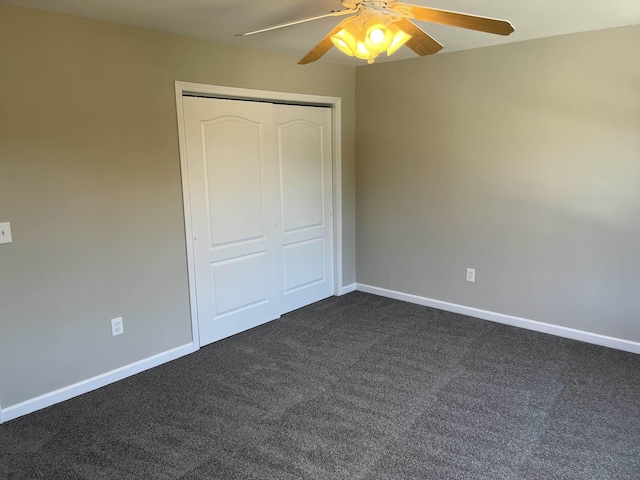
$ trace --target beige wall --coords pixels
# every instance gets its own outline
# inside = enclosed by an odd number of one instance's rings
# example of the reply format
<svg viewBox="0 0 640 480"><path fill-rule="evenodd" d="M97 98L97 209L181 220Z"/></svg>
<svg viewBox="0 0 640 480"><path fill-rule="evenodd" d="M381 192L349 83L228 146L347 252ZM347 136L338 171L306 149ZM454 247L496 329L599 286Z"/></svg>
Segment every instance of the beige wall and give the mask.
<svg viewBox="0 0 640 480"><path fill-rule="evenodd" d="M297 66L296 58L68 16L0 5L0 221L11 221L14 243L0 246L0 404L3 408L190 342L190 319L174 87L175 80L239 87L343 97L342 109L344 252L344 284L355 282L355 69L324 64ZM125 335L112 338L109 318L124 316Z"/></svg>
<svg viewBox="0 0 640 480"><path fill-rule="evenodd" d="M357 68L357 278L360 283L640 342L640 60L640 26L631 26ZM476 284L464 281L466 267L476 268Z"/></svg>

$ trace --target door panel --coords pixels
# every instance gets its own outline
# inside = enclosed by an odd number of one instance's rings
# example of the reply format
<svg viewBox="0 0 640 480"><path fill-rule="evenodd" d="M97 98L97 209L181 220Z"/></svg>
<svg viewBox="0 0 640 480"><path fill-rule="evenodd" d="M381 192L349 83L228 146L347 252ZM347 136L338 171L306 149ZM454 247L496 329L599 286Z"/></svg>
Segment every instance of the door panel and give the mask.
<svg viewBox="0 0 640 480"><path fill-rule="evenodd" d="M324 133L321 125L317 125L307 121L295 120L278 126L279 159L281 176L283 232L289 232L297 229L323 225L323 158L322 137Z"/></svg>
<svg viewBox="0 0 640 480"><path fill-rule="evenodd" d="M214 320L263 303L268 302L268 277L266 252L255 253L217 262L211 263L211 269L213 293L215 300ZM236 288L242 284L242 288Z"/></svg>
<svg viewBox="0 0 640 480"><path fill-rule="evenodd" d="M311 286L325 280L326 261L324 239L323 237L312 239L287 245L283 247L284 292L286 294L298 289Z"/></svg>
<svg viewBox="0 0 640 480"><path fill-rule="evenodd" d="M262 185L263 176L261 164L263 147L261 143L261 125L236 116L229 116L202 123L202 133L206 186L207 208L209 209L211 246L264 237L264 199Z"/></svg>
<svg viewBox="0 0 640 480"><path fill-rule="evenodd" d="M282 314L330 296L334 294L333 265L332 178L331 131L331 111L327 108L274 105L274 115L278 136L278 162L280 169L280 177L282 220L281 236L283 264Z"/></svg>

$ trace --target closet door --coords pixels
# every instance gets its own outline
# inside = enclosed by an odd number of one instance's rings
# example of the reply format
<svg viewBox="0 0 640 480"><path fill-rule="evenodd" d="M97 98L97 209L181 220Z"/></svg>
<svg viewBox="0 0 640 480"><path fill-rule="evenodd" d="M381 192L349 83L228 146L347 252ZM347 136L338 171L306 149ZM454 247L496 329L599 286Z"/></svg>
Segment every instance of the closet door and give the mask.
<svg viewBox="0 0 640 480"><path fill-rule="evenodd" d="M274 117L277 133L277 153L280 178L280 193L281 219L280 240L282 248L282 314L333 295L334 291L333 266L332 173L331 132L331 110L327 108L283 105L274 105Z"/></svg>
<svg viewBox="0 0 640 480"><path fill-rule="evenodd" d="M193 238L197 303L200 344L205 345L279 317L281 310L282 249L280 238L280 187L273 118L273 105L266 103L184 97L185 131L191 219Z"/></svg>
<svg viewBox="0 0 640 480"><path fill-rule="evenodd" d="M282 314L333 295L333 254L331 117L329 108L277 105L259 102L187 97L183 99L191 223L193 236L195 286L200 345L205 345L277 318Z"/></svg>

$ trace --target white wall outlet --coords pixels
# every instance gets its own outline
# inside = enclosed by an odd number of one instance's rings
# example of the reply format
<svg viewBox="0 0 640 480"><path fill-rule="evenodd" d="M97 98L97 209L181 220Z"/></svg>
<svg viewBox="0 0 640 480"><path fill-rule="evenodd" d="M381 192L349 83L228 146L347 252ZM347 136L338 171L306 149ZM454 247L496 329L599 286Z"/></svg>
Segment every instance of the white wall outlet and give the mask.
<svg viewBox="0 0 640 480"><path fill-rule="evenodd" d="M466 281L474 283L475 281L475 269L469 268L467 268L466 273Z"/></svg>
<svg viewBox="0 0 640 480"><path fill-rule="evenodd" d="M124 333L123 321L122 317L117 317L119 318L111 319L112 331L112 335L115 336L120 335Z"/></svg>
<svg viewBox="0 0 640 480"><path fill-rule="evenodd" d="M9 221L4 223L0 223L0 244L12 243L12 238L10 225Z"/></svg>

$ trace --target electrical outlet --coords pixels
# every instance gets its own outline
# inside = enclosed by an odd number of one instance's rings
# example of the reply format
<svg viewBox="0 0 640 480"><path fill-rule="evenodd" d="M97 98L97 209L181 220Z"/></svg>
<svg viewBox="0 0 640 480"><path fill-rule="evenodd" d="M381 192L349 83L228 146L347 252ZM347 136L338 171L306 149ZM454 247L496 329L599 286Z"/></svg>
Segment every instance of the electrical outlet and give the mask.
<svg viewBox="0 0 640 480"><path fill-rule="evenodd" d="M466 273L466 281L474 283L475 281L475 269L469 268L467 268Z"/></svg>
<svg viewBox="0 0 640 480"><path fill-rule="evenodd" d="M119 317L111 320L112 330L112 335L115 336L120 335L124 333L123 321L122 317Z"/></svg>
<svg viewBox="0 0 640 480"><path fill-rule="evenodd" d="M12 238L10 225L9 221L5 223L0 223L0 244L12 243Z"/></svg>

